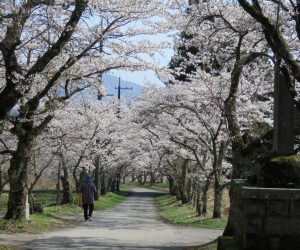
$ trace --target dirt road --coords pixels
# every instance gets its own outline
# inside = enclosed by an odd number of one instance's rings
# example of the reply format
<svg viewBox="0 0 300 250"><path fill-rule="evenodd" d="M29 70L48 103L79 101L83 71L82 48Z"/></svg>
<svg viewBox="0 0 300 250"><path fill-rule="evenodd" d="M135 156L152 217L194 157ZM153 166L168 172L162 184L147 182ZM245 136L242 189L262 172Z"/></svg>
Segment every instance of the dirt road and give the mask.
<svg viewBox="0 0 300 250"><path fill-rule="evenodd" d="M190 246L202 244L209 242L217 238L223 232L220 230L216 230L196 228L179 226L166 224L159 219L158 212L154 204L154 196L158 193L151 190L140 188L134 188L134 193L130 196L121 204L114 208L99 212L94 213L93 222L83 222L75 228L43 234L39 235L37 239L30 242L24 243L24 249L121 249L125 250L140 249L146 250L155 249L180 249L184 246Z"/></svg>

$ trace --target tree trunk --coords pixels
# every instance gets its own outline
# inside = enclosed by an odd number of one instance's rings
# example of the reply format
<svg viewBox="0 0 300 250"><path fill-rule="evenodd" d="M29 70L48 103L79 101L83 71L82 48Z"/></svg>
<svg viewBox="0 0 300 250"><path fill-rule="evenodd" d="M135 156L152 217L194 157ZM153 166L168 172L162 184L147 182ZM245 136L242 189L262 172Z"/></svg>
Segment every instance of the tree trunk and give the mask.
<svg viewBox="0 0 300 250"><path fill-rule="evenodd" d="M218 154L214 164L214 203L213 218L220 218L222 215L222 203L223 185L221 184L222 170L222 163L224 158L228 143L224 141L222 141L220 145Z"/></svg>
<svg viewBox="0 0 300 250"><path fill-rule="evenodd" d="M140 175L137 176L139 177L137 177L139 185L143 185L143 177L141 173Z"/></svg>
<svg viewBox="0 0 300 250"><path fill-rule="evenodd" d="M107 192L107 179L106 174L104 170L105 169L102 169L101 182L102 186L101 184L101 195L105 195Z"/></svg>
<svg viewBox="0 0 300 250"><path fill-rule="evenodd" d="M112 192L116 192L116 178L113 177L111 183L111 184L110 187L111 185L110 191Z"/></svg>
<svg viewBox="0 0 300 250"><path fill-rule="evenodd" d="M193 198L192 185L192 181L189 177L187 180L187 182L186 189L188 201L191 201Z"/></svg>
<svg viewBox="0 0 300 250"><path fill-rule="evenodd" d="M22 124L22 128L23 134L18 135L18 139L17 150L11 157L9 170L8 168L9 184L10 188L6 214L4 218L7 219L14 219L25 218L26 212L26 198L27 192L26 188L27 182L27 170L28 162L31 156L31 151L34 138L32 127L33 126L32 122Z"/></svg>
<svg viewBox="0 0 300 250"><path fill-rule="evenodd" d="M32 195L32 190L28 190L28 194L29 210L30 214L34 214L34 208L35 204L33 194Z"/></svg>
<svg viewBox="0 0 300 250"><path fill-rule="evenodd" d="M1 166L0 167L0 196L3 192L3 188L4 188L3 182L3 178Z"/></svg>
<svg viewBox="0 0 300 250"><path fill-rule="evenodd" d="M202 208L203 203L201 201L201 195L202 189L201 191L201 186L199 185L196 189L196 211L199 217L200 216L203 214L203 206Z"/></svg>
<svg viewBox="0 0 300 250"><path fill-rule="evenodd" d="M142 185L146 185L145 184L147 180L147 174L144 170L143 174L143 178Z"/></svg>
<svg viewBox="0 0 300 250"><path fill-rule="evenodd" d="M181 166L181 173L180 190L180 196L182 204L185 204L189 202L189 201L187 193L186 180L187 169L189 161L188 160L184 160L182 165Z"/></svg>
<svg viewBox="0 0 300 250"><path fill-rule="evenodd" d="M150 186L154 185L155 181L155 175L154 171L151 171L150 174Z"/></svg>
<svg viewBox="0 0 300 250"><path fill-rule="evenodd" d="M188 198L186 184L186 178L188 162L189 162L188 160L184 160L182 165L181 166L181 175L180 180L181 178L179 185L180 196L182 203L182 204L186 204L189 201Z"/></svg>
<svg viewBox="0 0 300 250"><path fill-rule="evenodd" d="M61 161L59 161L59 163L57 175L56 191L56 205L59 205L60 203L60 182L61 166Z"/></svg>
<svg viewBox="0 0 300 250"><path fill-rule="evenodd" d="M213 218L220 218L222 215L222 197L223 191L222 186L218 184L219 185L215 185L214 192L214 205L213 214Z"/></svg>
<svg viewBox="0 0 300 250"><path fill-rule="evenodd" d="M61 204L65 204L73 202L72 201L71 189L70 184L70 177L69 170L65 161L64 156L62 153L60 155L63 173L63 176L60 176L61 181L62 183L63 195Z"/></svg>
<svg viewBox="0 0 300 250"><path fill-rule="evenodd" d="M101 171L100 162L100 158L98 155L95 160L95 169L94 176L95 174L94 183L95 185L97 190L94 195L94 199L97 200L99 200L101 193Z"/></svg>
<svg viewBox="0 0 300 250"><path fill-rule="evenodd" d="M133 171L131 175L131 182L134 182L135 180L135 172Z"/></svg>
<svg viewBox="0 0 300 250"><path fill-rule="evenodd" d="M111 188L113 180L112 177L108 177L107 179L106 188L106 192L111 192L112 191Z"/></svg>
<svg viewBox="0 0 300 250"><path fill-rule="evenodd" d="M169 194L171 195L175 195L176 193L176 188L173 177L170 175L168 176L169 188Z"/></svg>
<svg viewBox="0 0 300 250"><path fill-rule="evenodd" d="M120 190L121 175L120 171L122 170L120 169L118 169L116 175L116 192L119 192Z"/></svg>
<svg viewBox="0 0 300 250"><path fill-rule="evenodd" d="M207 211L208 195L208 191L210 186L211 180L211 176L210 174L206 181L202 191L202 199L201 197L202 203L202 215L206 215Z"/></svg>
<svg viewBox="0 0 300 250"><path fill-rule="evenodd" d="M73 175L73 179L75 183L75 187L76 193L80 193L81 181L82 183L81 173L78 179L77 172L77 168L76 166L73 170L72 175Z"/></svg>

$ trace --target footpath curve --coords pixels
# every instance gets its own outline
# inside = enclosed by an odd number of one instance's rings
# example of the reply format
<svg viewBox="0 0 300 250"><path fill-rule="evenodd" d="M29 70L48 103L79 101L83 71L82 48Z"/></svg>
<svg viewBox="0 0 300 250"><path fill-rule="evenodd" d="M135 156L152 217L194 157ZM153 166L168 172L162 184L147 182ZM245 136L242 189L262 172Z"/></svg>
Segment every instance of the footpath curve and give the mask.
<svg viewBox="0 0 300 250"><path fill-rule="evenodd" d="M126 198L124 202L116 207L100 212L94 213L92 222L83 222L75 228L42 234L36 239L26 244L25 249L121 249L126 250L141 249L145 250L156 249L182 249L182 247L204 244L216 239L222 232L221 230L197 228L173 225L167 224L160 220L157 209L154 204L154 198L158 192L152 190L141 188L134 188L132 195Z"/></svg>

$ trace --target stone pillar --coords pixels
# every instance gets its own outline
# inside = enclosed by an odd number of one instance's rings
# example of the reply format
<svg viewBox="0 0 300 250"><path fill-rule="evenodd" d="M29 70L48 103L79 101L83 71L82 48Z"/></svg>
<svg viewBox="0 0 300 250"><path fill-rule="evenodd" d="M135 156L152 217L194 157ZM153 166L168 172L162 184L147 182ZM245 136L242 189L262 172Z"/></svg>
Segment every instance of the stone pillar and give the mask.
<svg viewBox="0 0 300 250"><path fill-rule="evenodd" d="M274 121L273 144L273 151L278 155L290 155L294 153L294 103L292 98L288 89L288 84L285 79L280 72L275 70L275 75L274 98Z"/></svg>
<svg viewBox="0 0 300 250"><path fill-rule="evenodd" d="M26 198L25 207L26 211L25 212L25 216L26 220L29 220L30 218L30 206L28 198L28 193L27 191Z"/></svg>

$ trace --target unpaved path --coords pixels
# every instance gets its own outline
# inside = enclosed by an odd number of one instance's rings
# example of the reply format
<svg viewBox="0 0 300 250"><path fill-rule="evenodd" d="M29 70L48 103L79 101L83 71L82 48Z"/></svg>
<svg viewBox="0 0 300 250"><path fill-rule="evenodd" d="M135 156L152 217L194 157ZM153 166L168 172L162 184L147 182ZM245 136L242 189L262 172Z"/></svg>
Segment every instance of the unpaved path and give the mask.
<svg viewBox="0 0 300 250"><path fill-rule="evenodd" d="M141 188L134 188L134 193L130 196L121 204L114 208L103 211L100 213L94 213L92 222L83 222L75 228L66 230L42 234L36 239L24 245L22 249L112 249L122 249L126 250L139 249L147 250L154 249L180 249L184 246L200 245L216 239L223 232L220 230L216 230L196 228L179 226L167 224L160 220L153 199L158 192Z"/></svg>

